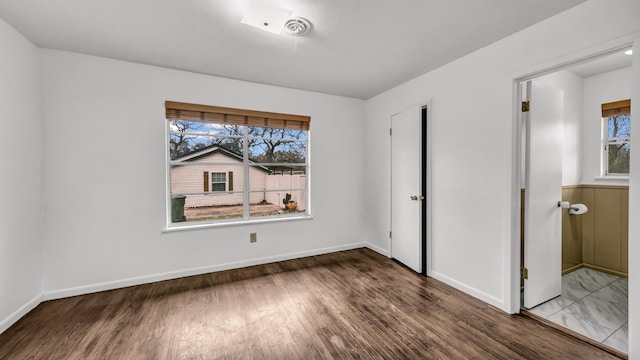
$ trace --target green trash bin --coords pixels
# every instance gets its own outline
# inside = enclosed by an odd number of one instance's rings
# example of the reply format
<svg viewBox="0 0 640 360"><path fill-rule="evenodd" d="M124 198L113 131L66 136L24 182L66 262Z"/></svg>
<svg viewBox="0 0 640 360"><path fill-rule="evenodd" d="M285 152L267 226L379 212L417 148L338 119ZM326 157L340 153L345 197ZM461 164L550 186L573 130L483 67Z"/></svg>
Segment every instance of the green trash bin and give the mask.
<svg viewBox="0 0 640 360"><path fill-rule="evenodd" d="M186 217L184 215L184 208L186 196L175 196L173 197L172 198L172 205L171 216L172 222L181 222L186 221Z"/></svg>

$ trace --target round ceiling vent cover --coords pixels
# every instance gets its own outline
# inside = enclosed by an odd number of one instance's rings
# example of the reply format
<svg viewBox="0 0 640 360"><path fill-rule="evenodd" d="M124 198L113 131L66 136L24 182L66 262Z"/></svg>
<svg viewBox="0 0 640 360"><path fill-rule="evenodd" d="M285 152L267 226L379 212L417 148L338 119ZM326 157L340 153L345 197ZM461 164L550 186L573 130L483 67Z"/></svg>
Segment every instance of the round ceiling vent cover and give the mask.
<svg viewBox="0 0 640 360"><path fill-rule="evenodd" d="M290 35L295 36L302 36L308 33L311 29L311 23L306 19L299 17L294 18L290 19L286 22L284 26L284 30Z"/></svg>

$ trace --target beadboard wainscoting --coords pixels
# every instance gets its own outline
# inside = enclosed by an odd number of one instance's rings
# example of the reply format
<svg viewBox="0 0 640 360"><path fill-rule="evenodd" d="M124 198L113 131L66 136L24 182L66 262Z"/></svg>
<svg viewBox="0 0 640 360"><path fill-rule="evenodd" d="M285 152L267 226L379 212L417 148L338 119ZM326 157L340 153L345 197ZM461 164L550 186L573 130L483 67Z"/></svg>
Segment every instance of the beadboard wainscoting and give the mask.
<svg viewBox="0 0 640 360"><path fill-rule="evenodd" d="M562 265L563 273L568 273L581 267L587 267L624 277L628 277L628 213L629 193L628 186L602 185L576 185L563 187L563 200L572 203L584 203L590 211L581 215L570 215L567 210L563 212L562 221L562 246L563 250L562 259Z"/></svg>
<svg viewBox="0 0 640 360"><path fill-rule="evenodd" d="M568 211L564 210L562 216L562 274L567 274L580 268L586 267L623 277L628 277L628 225L629 191L628 186L582 184L576 185L563 186L562 193L562 200L573 204L582 203L588 207L588 212L581 215L570 215ZM521 249L524 249L524 196L525 188L521 191ZM521 253L521 264L525 261Z"/></svg>

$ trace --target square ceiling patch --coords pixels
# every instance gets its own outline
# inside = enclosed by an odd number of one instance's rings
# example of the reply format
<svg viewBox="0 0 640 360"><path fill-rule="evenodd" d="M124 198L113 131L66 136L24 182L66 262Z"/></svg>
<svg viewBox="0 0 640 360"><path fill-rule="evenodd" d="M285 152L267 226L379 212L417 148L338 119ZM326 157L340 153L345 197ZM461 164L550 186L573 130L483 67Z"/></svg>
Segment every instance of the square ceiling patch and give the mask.
<svg viewBox="0 0 640 360"><path fill-rule="evenodd" d="M279 7L261 0L252 0L240 23L252 26L256 28L276 34L280 34L285 22L290 18L292 11L283 9Z"/></svg>

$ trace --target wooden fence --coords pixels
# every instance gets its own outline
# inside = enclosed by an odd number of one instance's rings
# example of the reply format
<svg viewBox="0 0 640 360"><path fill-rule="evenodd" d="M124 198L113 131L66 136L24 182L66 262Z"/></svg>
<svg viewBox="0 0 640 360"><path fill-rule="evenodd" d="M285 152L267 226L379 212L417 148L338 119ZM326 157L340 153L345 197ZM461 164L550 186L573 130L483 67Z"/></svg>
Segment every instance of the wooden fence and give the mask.
<svg viewBox="0 0 640 360"><path fill-rule="evenodd" d="M284 207L283 200L287 193L291 194L291 199L297 203L297 209L300 211L306 210L307 204L307 190L292 190L295 189L306 189L306 174L296 174L292 175L287 174L283 175L270 175L266 176L265 189L281 189L278 191L266 191L264 197L267 202Z"/></svg>

